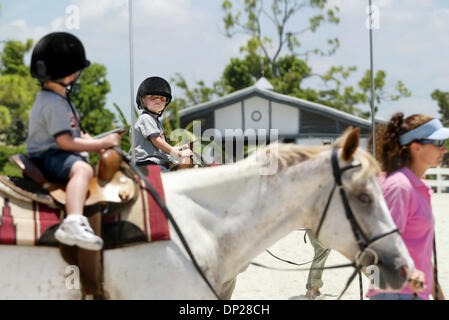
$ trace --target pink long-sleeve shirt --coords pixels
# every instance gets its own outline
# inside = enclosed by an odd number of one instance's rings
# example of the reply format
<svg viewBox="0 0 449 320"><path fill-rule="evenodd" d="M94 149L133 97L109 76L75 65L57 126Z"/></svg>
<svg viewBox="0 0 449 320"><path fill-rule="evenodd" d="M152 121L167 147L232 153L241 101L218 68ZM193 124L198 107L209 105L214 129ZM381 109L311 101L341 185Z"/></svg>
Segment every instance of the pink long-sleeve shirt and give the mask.
<svg viewBox="0 0 449 320"><path fill-rule="evenodd" d="M433 246L434 226L435 222L431 206L431 199L432 189L420 179L406 166L392 173L388 178L385 174L377 178L392 216L399 230L413 260L416 268L425 273L425 283L428 289L418 294L422 298L428 301L433 285L433 267L432 262ZM414 294L407 284L399 293L410 294ZM371 289L367 294L368 297L382 292Z"/></svg>

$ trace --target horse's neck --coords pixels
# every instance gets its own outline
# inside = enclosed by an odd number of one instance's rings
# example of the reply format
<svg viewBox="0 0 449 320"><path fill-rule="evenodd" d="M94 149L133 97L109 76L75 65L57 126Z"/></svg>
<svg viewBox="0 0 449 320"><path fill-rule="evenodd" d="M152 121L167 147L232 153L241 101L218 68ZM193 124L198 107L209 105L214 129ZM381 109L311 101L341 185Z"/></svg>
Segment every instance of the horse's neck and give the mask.
<svg viewBox="0 0 449 320"><path fill-rule="evenodd" d="M193 212L184 212L183 215L192 215L188 219L193 219L212 237L212 241L218 249L217 257L219 266L228 270L221 270L222 274L237 272L246 266L250 260L294 229L304 227L310 227L317 191L327 178L323 159L307 161L273 176L262 176L257 166L251 166L246 163L226 166L212 170L204 170L192 171L173 176L173 180L177 179L176 193L183 195L199 207Z"/></svg>

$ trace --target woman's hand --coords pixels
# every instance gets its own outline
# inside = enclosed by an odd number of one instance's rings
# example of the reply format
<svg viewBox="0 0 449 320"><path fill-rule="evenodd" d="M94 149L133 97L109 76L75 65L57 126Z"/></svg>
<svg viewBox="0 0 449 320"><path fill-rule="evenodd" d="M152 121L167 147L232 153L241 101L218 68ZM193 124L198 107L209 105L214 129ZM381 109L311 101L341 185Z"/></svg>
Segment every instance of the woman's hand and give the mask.
<svg viewBox="0 0 449 320"><path fill-rule="evenodd" d="M415 294L422 292L427 289L426 285L425 284L425 273L417 269L414 269L411 273L409 277L409 287Z"/></svg>

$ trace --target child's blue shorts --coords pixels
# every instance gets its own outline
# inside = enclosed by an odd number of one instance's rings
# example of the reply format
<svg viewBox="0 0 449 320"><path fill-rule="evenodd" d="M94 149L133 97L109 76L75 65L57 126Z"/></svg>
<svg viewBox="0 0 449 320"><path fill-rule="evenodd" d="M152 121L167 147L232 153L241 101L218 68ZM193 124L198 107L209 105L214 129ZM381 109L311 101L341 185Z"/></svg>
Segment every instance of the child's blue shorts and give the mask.
<svg viewBox="0 0 449 320"><path fill-rule="evenodd" d="M80 161L87 162L85 158L78 153L55 149L51 149L41 154L36 156L30 155L30 158L35 165L41 170L44 175L49 181L56 182L68 182L70 177L70 173L71 169L75 162Z"/></svg>

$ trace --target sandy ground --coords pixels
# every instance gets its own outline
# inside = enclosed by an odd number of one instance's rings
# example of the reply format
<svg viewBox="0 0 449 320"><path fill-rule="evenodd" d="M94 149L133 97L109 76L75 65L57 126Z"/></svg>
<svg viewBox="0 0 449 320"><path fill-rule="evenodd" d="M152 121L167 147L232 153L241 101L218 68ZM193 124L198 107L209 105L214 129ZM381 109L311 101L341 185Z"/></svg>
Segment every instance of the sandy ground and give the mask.
<svg viewBox="0 0 449 320"><path fill-rule="evenodd" d="M269 270L250 265L248 269L237 277L237 284L232 299L237 300L302 300L306 299L305 295L308 272L300 271L289 272ZM449 296L449 231L449 194L434 194L431 199L436 220L436 238L439 281L447 298ZM299 263L313 260L313 249L309 242L304 243L304 231L294 231L269 248L270 252L285 259ZM321 290L326 299L336 299L345 286L347 280L353 271L352 267L347 269L325 270L323 274L323 280L324 284ZM266 265L282 268L294 268L296 267L274 259L268 253L264 252L253 261ZM356 300L360 299L358 276L348 289L342 299L351 300ZM332 251L326 262L327 266L350 262L338 252ZM364 276L363 285L365 294L368 287L369 279Z"/></svg>

